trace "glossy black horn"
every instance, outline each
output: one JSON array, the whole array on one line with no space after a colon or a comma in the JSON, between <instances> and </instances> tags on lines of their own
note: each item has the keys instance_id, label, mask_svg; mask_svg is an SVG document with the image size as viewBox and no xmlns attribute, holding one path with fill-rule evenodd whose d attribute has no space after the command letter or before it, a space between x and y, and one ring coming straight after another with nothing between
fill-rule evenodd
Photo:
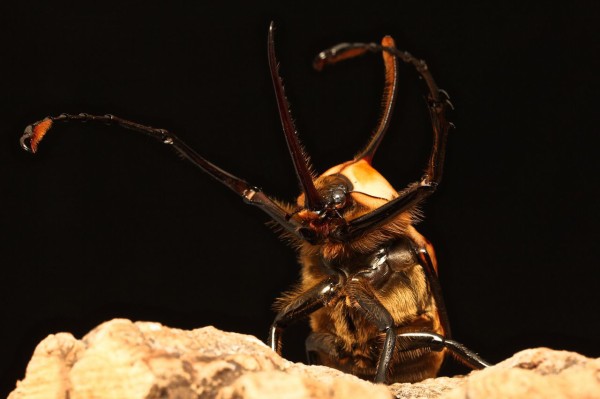
<instances>
[{"instance_id":1,"label":"glossy black horn","mask_svg":"<svg viewBox=\"0 0 600 399\"><path fill-rule=\"evenodd\" d=\"M312 174L310 170L308 157L305 153L299 141L296 129L290 112L289 105L285 95L283 84L278 72L278 64L275 53L274 46L274 25L271 21L268 37L268 52L269 66L276 97L279 112L289 152L292 158L293 164L302 190L305 195L305 204L307 209L314 210L322 208L322 200L314 185Z\"/></svg>"}]
</instances>

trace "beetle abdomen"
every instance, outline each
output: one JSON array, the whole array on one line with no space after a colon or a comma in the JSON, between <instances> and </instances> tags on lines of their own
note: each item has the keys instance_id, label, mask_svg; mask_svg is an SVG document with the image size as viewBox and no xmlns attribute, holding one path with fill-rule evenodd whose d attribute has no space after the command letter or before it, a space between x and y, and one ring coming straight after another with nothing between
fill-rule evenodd
<instances>
[{"instance_id":1,"label":"beetle abdomen","mask_svg":"<svg viewBox=\"0 0 600 399\"><path fill-rule=\"evenodd\" d=\"M312 333L307 342L307 351L311 352L311 362L329 366L371 380L375 375L386 335L381 320L389 319L391 326L397 334L409 332L424 332L444 334L438 315L436 305L422 267L418 263L410 241L404 236L380 247L368 254L353 254L343 258L327 259L321 256L303 257L303 289L328 276L335 275L339 280L336 289L337 293L325 306L311 314ZM388 381L401 382L417 381L435 376L443 360L444 352L433 352L426 348L407 348L399 339L393 350L388 373Z\"/></svg>"}]
</instances>

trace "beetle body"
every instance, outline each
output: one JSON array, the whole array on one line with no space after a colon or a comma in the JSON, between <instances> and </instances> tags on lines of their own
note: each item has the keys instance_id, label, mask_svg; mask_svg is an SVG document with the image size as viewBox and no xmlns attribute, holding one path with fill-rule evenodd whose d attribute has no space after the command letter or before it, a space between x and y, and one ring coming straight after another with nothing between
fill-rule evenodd
<instances>
[{"instance_id":1,"label":"beetle body","mask_svg":"<svg viewBox=\"0 0 600 399\"><path fill-rule=\"evenodd\" d=\"M331 168L316 179L312 174L307 157L298 139L280 77L274 49L273 25L268 40L269 65L284 134L302 192L294 205L277 202L256 187L211 163L170 132L129 121L112 115L66 114L46 118L27 127L21 139L22 148L35 153L39 143L54 123L71 121L108 123L148 135L169 146L185 159L232 190L246 202L264 211L297 246L303 275L300 284L277 301L278 312L269 332L268 343L281 354L283 330L291 323L309 317L312 331L306 342L308 361L333 367L378 382L415 381L436 375L447 352L473 368L484 367L488 364L459 343L450 339L450 330L437 277L437 265L432 246L413 227L421 201L434 192L441 179L447 133L451 125L445 118L445 111L450 105L445 93L437 87L425 63L409 54L398 50L390 37L385 37L380 45L372 43L341 44L319 54L315 61L316 68L371 52L384 54L385 84L382 115L366 147L351 160ZM395 99L398 60L413 65L426 84L429 92L427 99L433 130L433 145L427 166L421 179L398 191L372 166L373 157L388 127Z\"/></svg>"},{"instance_id":2,"label":"beetle body","mask_svg":"<svg viewBox=\"0 0 600 399\"><path fill-rule=\"evenodd\" d=\"M333 293L327 297L325 306L310 315L312 333L307 342L307 350L312 362L336 368L369 380L375 379L381 348L385 340L385 332L372 321L359 304L355 291L367 291L391 316L396 333L422 331L445 335L427 278L417 257L417 248L427 248L435 265L432 246L412 227L415 217L413 209L396 216L368 234L349 241L328 239L318 244L300 242L299 257L302 268L301 282L297 288L284 295L277 303L278 309L283 310L304 294L328 279L334 279ZM346 222L371 212L398 195L389 182L364 160L346 162L332 168L315 180L315 186L326 202L339 204L334 213ZM386 381L419 381L436 375L444 358L444 351L433 351L423 348L404 350L396 345L386 375ZM319 231L319 225L332 226L318 217L305 210L297 215L307 224L316 224L315 230ZM299 208L303 205L305 195L300 195L297 201ZM325 237L330 231L321 231Z\"/></svg>"}]
</instances>

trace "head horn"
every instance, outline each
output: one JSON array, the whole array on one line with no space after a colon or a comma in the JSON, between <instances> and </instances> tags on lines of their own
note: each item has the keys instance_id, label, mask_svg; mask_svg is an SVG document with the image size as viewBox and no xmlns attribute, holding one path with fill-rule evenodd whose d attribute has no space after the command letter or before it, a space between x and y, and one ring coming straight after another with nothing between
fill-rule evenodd
<instances>
[{"instance_id":1,"label":"head horn","mask_svg":"<svg viewBox=\"0 0 600 399\"><path fill-rule=\"evenodd\" d=\"M288 102L286 98L282 81L278 73L278 64L275 53L274 46L274 23L271 21L268 37L268 52L269 66L276 97L279 112L289 152L292 158L294 168L302 190L305 195L305 207L311 210L317 210L322 208L322 200L315 187L310 169L308 157L305 153L299 141L297 133L290 111Z\"/></svg>"}]
</instances>

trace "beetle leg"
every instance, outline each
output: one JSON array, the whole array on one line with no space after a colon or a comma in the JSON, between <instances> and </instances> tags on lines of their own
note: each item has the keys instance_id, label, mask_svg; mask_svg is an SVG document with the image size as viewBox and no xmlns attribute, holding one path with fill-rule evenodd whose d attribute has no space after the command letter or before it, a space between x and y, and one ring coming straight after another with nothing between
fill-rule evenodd
<instances>
[{"instance_id":1,"label":"beetle leg","mask_svg":"<svg viewBox=\"0 0 600 399\"><path fill-rule=\"evenodd\" d=\"M388 310L377 300L375 295L367 284L357 279L352 279L346 286L346 290L349 298L352 304L358 310L369 320L374 323L380 332L385 332L385 339L379 359L374 381L377 382L385 383L387 371L394 351L396 340L396 330L394 326L394 321Z\"/></svg>"},{"instance_id":2,"label":"beetle leg","mask_svg":"<svg viewBox=\"0 0 600 399\"><path fill-rule=\"evenodd\" d=\"M119 126L126 129L140 132L156 139L170 146L185 159L241 196L246 203L259 207L287 231L304 240L302 225L293 218L282 208L258 188L218 167L201 156L184 142L172 133L166 130L143 125L112 115L93 115L82 113L80 114L62 114L58 116L48 117L27 127L20 141L23 148L31 152L36 152L39 143L55 122L97 122Z\"/></svg>"},{"instance_id":3,"label":"beetle leg","mask_svg":"<svg viewBox=\"0 0 600 399\"><path fill-rule=\"evenodd\" d=\"M397 90L397 58L388 52L382 51L385 69L385 83L382 104L381 114L376 127L367 145L355 156L355 160L365 159L370 165L373 157L389 126ZM315 69L320 71L326 65L332 64L362 55L369 50L366 48L355 48L354 51L338 51L334 52L330 51L321 52L314 60L313 65ZM395 48L394 40L389 36L385 36L382 40L381 46Z\"/></svg>"},{"instance_id":4,"label":"beetle leg","mask_svg":"<svg viewBox=\"0 0 600 399\"><path fill-rule=\"evenodd\" d=\"M429 99L429 107L434 133L434 139L427 167L420 180L409 184L404 190L400 191L398 196L373 211L366 214L349 222L344 238L353 239L385 223L390 219L412 208L435 191L442 178L443 165L448 131L451 125L445 118L445 109L449 106L445 99L440 99L440 94L445 96L445 92L441 91L435 85L437 96L430 94ZM427 67L424 63L425 72Z\"/></svg>"},{"instance_id":5,"label":"beetle leg","mask_svg":"<svg viewBox=\"0 0 600 399\"><path fill-rule=\"evenodd\" d=\"M483 369L492 365L486 361L474 352L470 350L459 342L453 340L447 339L440 335L426 332L415 332L413 333L406 333L398 334L398 345L403 349L412 349L420 347L426 347L435 351L439 351L445 348L457 359L467 366L476 369Z\"/></svg>"},{"instance_id":6,"label":"beetle leg","mask_svg":"<svg viewBox=\"0 0 600 399\"><path fill-rule=\"evenodd\" d=\"M432 295L434 299L438 315L446 338L451 338L451 330L440 283L438 278L437 269L435 262L435 255L433 251L433 246L413 228L409 233L412 240L413 250L418 258L419 260L419 264L422 268L424 272Z\"/></svg>"},{"instance_id":7,"label":"beetle leg","mask_svg":"<svg viewBox=\"0 0 600 399\"><path fill-rule=\"evenodd\" d=\"M282 339L282 335L283 331L288 325L305 317L324 306L329 302L336 293L336 289L339 283L339 278L332 277L322 282L317 284L308 290L300 294L287 303L277 314L270 328L267 343L274 351L281 355Z\"/></svg>"},{"instance_id":8,"label":"beetle leg","mask_svg":"<svg viewBox=\"0 0 600 399\"><path fill-rule=\"evenodd\" d=\"M425 172L419 181L408 185L398 196L375 210L349 222L346 230L340 233L339 239L346 240L351 240L383 224L397 215L408 210L434 192L441 180L444 160L447 135L452 124L447 121L445 115L446 109L452 107L446 92L438 88L432 76L425 61L418 59L407 52L399 50L393 46L381 45L374 43L343 43L319 53L315 62L318 66L348 58L367 52L385 52L390 54L406 63L413 65L426 83L429 93L427 98L433 131L433 145ZM364 160L369 161L372 154L366 152Z\"/></svg>"}]
</instances>

